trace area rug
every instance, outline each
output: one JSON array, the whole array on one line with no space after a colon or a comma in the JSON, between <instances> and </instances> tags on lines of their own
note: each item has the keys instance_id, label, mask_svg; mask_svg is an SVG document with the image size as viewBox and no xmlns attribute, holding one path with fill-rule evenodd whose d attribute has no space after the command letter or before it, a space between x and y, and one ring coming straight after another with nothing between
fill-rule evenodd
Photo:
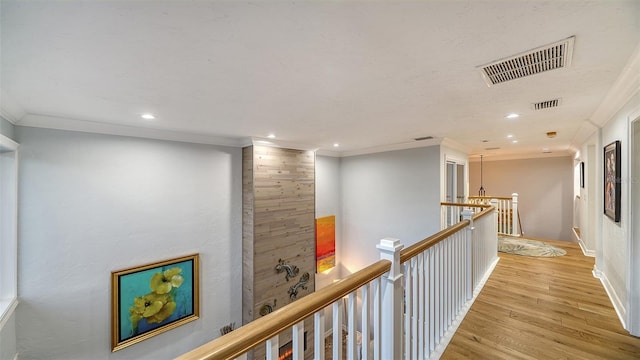
<instances>
[{"instance_id":1,"label":"area rug","mask_svg":"<svg viewBox=\"0 0 640 360\"><path fill-rule=\"evenodd\" d=\"M566 255L566 250L542 242L524 238L515 238L498 236L498 251L500 252L519 255L535 257L554 257Z\"/></svg>"}]
</instances>

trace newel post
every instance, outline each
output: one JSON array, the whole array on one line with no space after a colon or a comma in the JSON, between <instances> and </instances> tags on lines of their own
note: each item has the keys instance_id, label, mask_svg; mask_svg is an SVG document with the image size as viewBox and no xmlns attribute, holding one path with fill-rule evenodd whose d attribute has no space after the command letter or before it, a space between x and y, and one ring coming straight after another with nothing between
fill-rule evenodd
<instances>
[{"instance_id":1,"label":"newel post","mask_svg":"<svg viewBox=\"0 0 640 360\"><path fill-rule=\"evenodd\" d=\"M498 233L500 229L499 228L498 223L498 219L499 213L498 215L499 207L498 209L499 203L499 201L498 200L493 198L493 199L490 200L490 205L494 207L495 211L494 209L493 220L495 229L495 233Z\"/></svg>"},{"instance_id":2,"label":"newel post","mask_svg":"<svg viewBox=\"0 0 640 360\"><path fill-rule=\"evenodd\" d=\"M514 236L518 236L519 234L518 227L519 223L518 206L518 193L513 193L512 196L512 209L513 213L511 218L512 222L512 235Z\"/></svg>"},{"instance_id":3,"label":"newel post","mask_svg":"<svg viewBox=\"0 0 640 360\"><path fill-rule=\"evenodd\" d=\"M466 229L465 250L465 265L464 263L465 288L466 300L470 300L473 296L473 252L472 250L473 232L475 229L473 219L473 213L470 208L465 208L462 213L462 219L471 221L469 225Z\"/></svg>"},{"instance_id":4,"label":"newel post","mask_svg":"<svg viewBox=\"0 0 640 360\"><path fill-rule=\"evenodd\" d=\"M392 262L389 272L382 277L381 284L381 289L382 293L380 334L381 338L381 359L402 359L403 331L403 275L401 271L400 256L400 251L403 247L399 239L387 238L381 240L377 247L379 249L381 258Z\"/></svg>"}]
</instances>

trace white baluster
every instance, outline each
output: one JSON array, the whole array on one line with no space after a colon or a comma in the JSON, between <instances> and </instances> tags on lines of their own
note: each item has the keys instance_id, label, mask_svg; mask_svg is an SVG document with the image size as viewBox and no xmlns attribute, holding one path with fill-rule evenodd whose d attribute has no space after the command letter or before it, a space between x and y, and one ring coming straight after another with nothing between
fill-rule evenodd
<instances>
[{"instance_id":1,"label":"white baluster","mask_svg":"<svg viewBox=\"0 0 640 360\"><path fill-rule=\"evenodd\" d=\"M342 298L333 303L333 320L332 337L333 341L332 352L332 359L342 359L342 329L343 325L342 312Z\"/></svg>"},{"instance_id":2,"label":"white baluster","mask_svg":"<svg viewBox=\"0 0 640 360\"><path fill-rule=\"evenodd\" d=\"M348 327L347 350L347 360L357 360L356 350L357 346L356 341L356 308L357 290L350 293L347 300L348 302Z\"/></svg>"},{"instance_id":3,"label":"white baluster","mask_svg":"<svg viewBox=\"0 0 640 360\"><path fill-rule=\"evenodd\" d=\"M374 360L381 360L381 339L382 333L381 328L382 324L381 319L381 305L382 301L381 284L381 278L378 278L373 281L373 324L374 328L373 351L373 356Z\"/></svg>"},{"instance_id":4,"label":"white baluster","mask_svg":"<svg viewBox=\"0 0 640 360\"><path fill-rule=\"evenodd\" d=\"M266 341L266 360L277 360L279 356L279 336L277 335Z\"/></svg>"},{"instance_id":5,"label":"white baluster","mask_svg":"<svg viewBox=\"0 0 640 360\"><path fill-rule=\"evenodd\" d=\"M518 227L519 225L518 204L518 193L513 193L512 196L512 203L513 211L512 220L513 224L512 229L513 229L512 234L514 236L519 236L519 231Z\"/></svg>"},{"instance_id":6,"label":"white baluster","mask_svg":"<svg viewBox=\"0 0 640 360\"><path fill-rule=\"evenodd\" d=\"M292 333L293 337L292 342L293 356L293 360L304 360L304 321L301 321L293 326L293 330Z\"/></svg>"},{"instance_id":7,"label":"white baluster","mask_svg":"<svg viewBox=\"0 0 640 360\"><path fill-rule=\"evenodd\" d=\"M370 306L371 308L370 299L370 284L365 284L362 288L362 326L361 349L361 355L363 360L368 360L372 358L372 354L369 350L369 343L371 327L370 324L370 313L371 315Z\"/></svg>"},{"instance_id":8,"label":"white baluster","mask_svg":"<svg viewBox=\"0 0 640 360\"><path fill-rule=\"evenodd\" d=\"M472 243L475 226L473 218L473 214L469 211L470 212L463 212L463 219L471 221L465 232L465 258L464 262L465 266L465 300L470 300L472 297L474 283L473 285L472 260L473 253L472 249L473 243Z\"/></svg>"},{"instance_id":9,"label":"white baluster","mask_svg":"<svg viewBox=\"0 0 640 360\"><path fill-rule=\"evenodd\" d=\"M325 323L324 308L314 314L314 360L325 360Z\"/></svg>"}]
</instances>

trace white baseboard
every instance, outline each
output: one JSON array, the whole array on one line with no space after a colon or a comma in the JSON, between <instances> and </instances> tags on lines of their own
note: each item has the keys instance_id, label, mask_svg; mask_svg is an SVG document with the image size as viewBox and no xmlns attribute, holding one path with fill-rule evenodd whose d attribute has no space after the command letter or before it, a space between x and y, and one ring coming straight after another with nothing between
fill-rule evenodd
<instances>
[{"instance_id":1,"label":"white baseboard","mask_svg":"<svg viewBox=\"0 0 640 360\"><path fill-rule=\"evenodd\" d=\"M626 323L626 309L608 279L605 273L598 269L596 265L594 265L593 276L600 280L607 294L610 299L618 317L624 329L628 331L629 330Z\"/></svg>"},{"instance_id":2,"label":"white baseboard","mask_svg":"<svg viewBox=\"0 0 640 360\"><path fill-rule=\"evenodd\" d=\"M584 255L590 257L594 257L596 256L596 252L593 250L588 250L586 247L586 246L582 240L583 239L579 239L578 243Z\"/></svg>"},{"instance_id":3,"label":"white baseboard","mask_svg":"<svg viewBox=\"0 0 640 360\"><path fill-rule=\"evenodd\" d=\"M498 256L490 266L474 291L472 299L468 301L458 314L447 331L446 331L440 342L428 359L440 359L456 332L459 326L464 319L466 315L480 293L500 259Z\"/></svg>"}]
</instances>

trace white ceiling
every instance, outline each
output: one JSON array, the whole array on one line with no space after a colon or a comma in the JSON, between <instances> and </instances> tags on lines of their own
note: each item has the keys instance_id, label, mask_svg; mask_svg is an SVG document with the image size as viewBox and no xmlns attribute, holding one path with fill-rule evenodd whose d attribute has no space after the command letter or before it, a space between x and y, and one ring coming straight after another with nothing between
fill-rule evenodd
<instances>
[{"instance_id":1,"label":"white ceiling","mask_svg":"<svg viewBox=\"0 0 640 360\"><path fill-rule=\"evenodd\" d=\"M546 147L556 155L568 152L640 43L640 1L318 1L56 1L1 1L1 113L19 125L161 137L234 145L275 133L279 141L346 155L387 147L412 146L413 138L425 136L450 139L466 148L470 154L532 156ZM487 87L476 67L575 35L575 45L571 67ZM533 111L530 103L561 97L559 108ZM154 121L141 120L140 115L147 112L157 115ZM517 120L504 119L511 111L522 115ZM546 131L557 131L556 139L546 138Z\"/></svg>"}]
</instances>

